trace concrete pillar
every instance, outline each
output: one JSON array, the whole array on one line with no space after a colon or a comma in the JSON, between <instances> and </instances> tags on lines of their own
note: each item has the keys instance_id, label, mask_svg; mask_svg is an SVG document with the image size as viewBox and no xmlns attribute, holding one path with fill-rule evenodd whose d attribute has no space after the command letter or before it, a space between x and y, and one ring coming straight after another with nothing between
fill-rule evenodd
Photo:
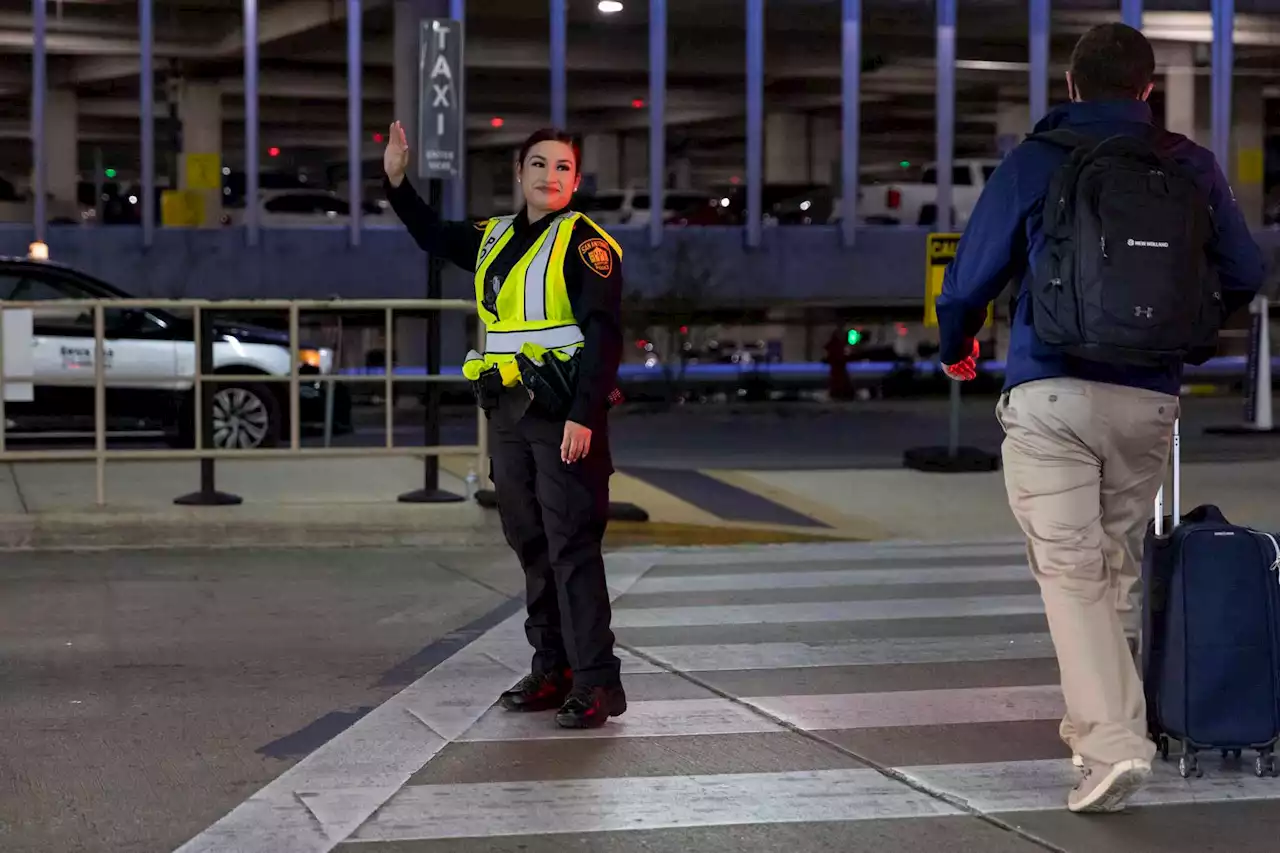
<instances>
[{"instance_id":1,"label":"concrete pillar","mask_svg":"<svg viewBox=\"0 0 1280 853\"><path fill-rule=\"evenodd\" d=\"M1010 101L997 104L996 121L996 151L999 157L1007 156L1022 140L1031 129L1030 107L1028 103Z\"/></svg>"},{"instance_id":2,"label":"concrete pillar","mask_svg":"<svg viewBox=\"0 0 1280 853\"><path fill-rule=\"evenodd\" d=\"M189 189L188 155L217 155L220 164L223 150L222 129L221 88L216 82L186 81L182 88L179 101L179 116L182 127L182 156L179 160L179 189ZM217 188L200 190L204 203L204 227L221 228L222 203L221 180L219 175ZM246 204L256 203L256 199L245 199Z\"/></svg>"},{"instance_id":3,"label":"concrete pillar","mask_svg":"<svg viewBox=\"0 0 1280 853\"><path fill-rule=\"evenodd\" d=\"M1166 67L1164 84L1165 110L1164 124L1167 130L1182 134L1193 140L1197 140L1197 101L1195 65L1195 48L1193 44L1175 43L1167 46Z\"/></svg>"},{"instance_id":4,"label":"concrete pillar","mask_svg":"<svg viewBox=\"0 0 1280 853\"><path fill-rule=\"evenodd\" d=\"M648 136L647 132L627 134L621 138L621 148L620 183L623 188L638 187L647 187L649 182L648 168L649 164Z\"/></svg>"},{"instance_id":5,"label":"concrete pillar","mask_svg":"<svg viewBox=\"0 0 1280 853\"><path fill-rule=\"evenodd\" d=\"M1261 229L1264 209L1264 156L1266 137L1266 125L1265 104L1261 87L1257 81L1249 78L1237 78L1234 87L1231 155L1232 159L1228 173L1236 199L1249 225Z\"/></svg>"},{"instance_id":6,"label":"concrete pillar","mask_svg":"<svg viewBox=\"0 0 1280 853\"><path fill-rule=\"evenodd\" d=\"M583 188L594 191L617 189L620 184L620 141L618 135L601 133L586 136L583 142L582 157Z\"/></svg>"},{"instance_id":7,"label":"concrete pillar","mask_svg":"<svg viewBox=\"0 0 1280 853\"><path fill-rule=\"evenodd\" d=\"M48 93L45 111L46 186L49 199L47 214L51 219L68 217L78 221L78 187L79 175L77 98L73 89L50 89Z\"/></svg>"},{"instance_id":8,"label":"concrete pillar","mask_svg":"<svg viewBox=\"0 0 1280 853\"><path fill-rule=\"evenodd\" d=\"M812 118L810 124L809 183L838 187L840 182L841 131L839 118L821 116Z\"/></svg>"},{"instance_id":9,"label":"concrete pillar","mask_svg":"<svg viewBox=\"0 0 1280 853\"><path fill-rule=\"evenodd\" d=\"M692 161L686 157L680 157L671 161L670 170L673 188L679 190L688 190L693 189L692 170Z\"/></svg>"},{"instance_id":10,"label":"concrete pillar","mask_svg":"<svg viewBox=\"0 0 1280 853\"><path fill-rule=\"evenodd\" d=\"M809 156L808 141L809 137L806 116L795 113L772 112L766 114L764 132L764 184L791 183L806 183L809 178Z\"/></svg>"}]
</instances>

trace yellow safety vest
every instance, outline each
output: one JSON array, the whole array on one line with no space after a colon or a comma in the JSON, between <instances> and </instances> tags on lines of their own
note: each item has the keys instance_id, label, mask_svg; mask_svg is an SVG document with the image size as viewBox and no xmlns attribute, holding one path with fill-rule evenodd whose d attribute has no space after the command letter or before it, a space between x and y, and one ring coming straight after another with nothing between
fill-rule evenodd
<instances>
[{"instance_id":1,"label":"yellow safety vest","mask_svg":"<svg viewBox=\"0 0 1280 853\"><path fill-rule=\"evenodd\" d=\"M496 298L497 315L489 311L484 302L488 269L514 235L515 215L491 218L487 223L477 259L474 283L478 312L486 330L484 354L471 351L463 367L464 375L474 381L484 369L497 365L502 372L504 384L513 386L520 380L514 357L521 352L538 361L549 352L566 359L584 344L584 336L574 317L564 274L566 259L576 222L581 219L591 225L621 258L622 250L609 234L581 212L566 211L557 215L514 267L503 282Z\"/></svg>"}]
</instances>

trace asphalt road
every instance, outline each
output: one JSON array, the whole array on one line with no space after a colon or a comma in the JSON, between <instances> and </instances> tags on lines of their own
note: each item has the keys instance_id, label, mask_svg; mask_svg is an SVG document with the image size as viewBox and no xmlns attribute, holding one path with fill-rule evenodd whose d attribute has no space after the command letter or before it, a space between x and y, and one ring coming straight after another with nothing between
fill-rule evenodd
<instances>
[{"instance_id":1,"label":"asphalt road","mask_svg":"<svg viewBox=\"0 0 1280 853\"><path fill-rule=\"evenodd\" d=\"M522 578L505 549L454 552L399 551L163 552L58 555L6 554L0 562L0 850L11 853L148 853L173 849L212 823L356 718L387 699L478 633L465 627L522 592Z\"/></svg>"},{"instance_id":2,"label":"asphalt road","mask_svg":"<svg viewBox=\"0 0 1280 853\"><path fill-rule=\"evenodd\" d=\"M949 402L943 398L822 405L799 403L786 404L690 405L664 411L636 407L619 411L610 419L615 463L620 466L696 469L791 470L845 468L900 468L903 452L911 447L947 444L950 418ZM1280 458L1280 435L1234 437L1203 434L1206 427L1243 423L1243 405L1239 398L1184 398L1183 449L1184 461L1232 461ZM995 397L963 401L959 440L996 452L1003 436L994 415ZM338 437L337 444L382 444L384 435L381 412L363 409L358 413L356 434ZM453 412L442 425L444 443L473 443L477 434L473 415ZM415 423L420 413L406 413L397 420L396 444L420 443L424 431Z\"/></svg>"}]
</instances>

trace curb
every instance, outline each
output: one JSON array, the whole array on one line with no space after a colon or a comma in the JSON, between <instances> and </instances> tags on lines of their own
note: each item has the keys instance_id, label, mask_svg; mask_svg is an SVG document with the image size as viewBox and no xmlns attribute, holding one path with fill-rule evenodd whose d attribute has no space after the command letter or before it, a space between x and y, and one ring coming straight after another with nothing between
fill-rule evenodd
<instances>
[{"instance_id":1,"label":"curb","mask_svg":"<svg viewBox=\"0 0 1280 853\"><path fill-rule=\"evenodd\" d=\"M472 506L461 512L441 512L437 506L425 513L422 507L377 504L345 507L255 507L251 505L228 507L173 508L155 512L106 510L0 517L0 551L189 548L335 548L407 546L472 547L500 545L503 541L497 523Z\"/></svg>"}]
</instances>

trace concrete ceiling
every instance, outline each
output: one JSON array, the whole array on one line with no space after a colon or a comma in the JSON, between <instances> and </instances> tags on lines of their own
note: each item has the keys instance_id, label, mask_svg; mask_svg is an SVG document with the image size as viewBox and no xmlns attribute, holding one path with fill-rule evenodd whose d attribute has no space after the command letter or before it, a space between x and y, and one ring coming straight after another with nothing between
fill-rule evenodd
<instances>
[{"instance_id":1,"label":"concrete ceiling","mask_svg":"<svg viewBox=\"0 0 1280 853\"><path fill-rule=\"evenodd\" d=\"M343 156L346 140L345 2L341 0L260 0L259 31L262 143L330 159ZM669 4L669 138L691 157L742 158L745 54L743 0L675 0ZM138 73L137 0L54 0L48 7L49 84L78 91L80 142L107 147L116 158L136 159ZM548 120L548 10L541 0L469 0L466 50L469 145L476 149L501 149ZM933 0L864 0L863 157L928 158L933 146ZM583 132L641 133L648 127L648 110L633 108L633 100L648 100L647 1L629 0L619 15L601 16L592 0L570 0L568 65L570 124ZM994 144L996 101L1026 99L1026 0L960 0L957 154L987 154ZM767 0L766 109L837 116L840 102L839 0ZM236 0L155 0L155 45L160 99L168 72L221 83L224 94L224 153L233 161L243 138L241 3ZM31 30L30 3L0 0L0 142L6 157L19 160L29 114ZM364 0L363 85L367 140L390 121L394 96L391 1ZM1236 0L1238 74L1280 86L1280 7L1275 0ZM1198 44L1206 75L1210 29L1205 0L1148 0L1146 26L1164 58L1168 44ZM1075 38L1092 24L1118 15L1119 0L1054 0L1052 98L1066 95L1058 81ZM503 118L501 131L489 126L492 117ZM160 103L156 115L168 115L168 103Z\"/></svg>"}]
</instances>

